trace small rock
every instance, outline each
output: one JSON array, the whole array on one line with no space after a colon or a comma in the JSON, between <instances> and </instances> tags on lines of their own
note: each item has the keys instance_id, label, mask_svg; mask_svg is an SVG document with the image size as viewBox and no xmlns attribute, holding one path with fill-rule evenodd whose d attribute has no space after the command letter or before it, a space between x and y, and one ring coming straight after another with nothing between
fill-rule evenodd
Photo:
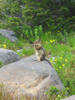
<instances>
[{"instance_id":1,"label":"small rock","mask_svg":"<svg viewBox=\"0 0 75 100\"><path fill-rule=\"evenodd\" d=\"M16 61L20 60L20 58L17 54L17 53L11 50L0 48L0 61L4 61L3 62L4 65L9 63L16 62Z\"/></svg>"},{"instance_id":2,"label":"small rock","mask_svg":"<svg viewBox=\"0 0 75 100\"><path fill-rule=\"evenodd\" d=\"M11 40L11 42L17 42L18 41L17 37L16 37L14 32L6 29L0 29L0 36L2 36L7 38Z\"/></svg>"},{"instance_id":3,"label":"small rock","mask_svg":"<svg viewBox=\"0 0 75 100\"><path fill-rule=\"evenodd\" d=\"M75 95L73 95L64 99L61 100L75 100Z\"/></svg>"}]
</instances>

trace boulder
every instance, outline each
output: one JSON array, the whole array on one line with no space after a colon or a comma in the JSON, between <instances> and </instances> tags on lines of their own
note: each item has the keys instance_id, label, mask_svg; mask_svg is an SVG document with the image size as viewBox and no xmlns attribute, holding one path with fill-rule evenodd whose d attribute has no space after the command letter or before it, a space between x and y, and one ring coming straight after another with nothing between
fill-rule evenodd
<instances>
[{"instance_id":1,"label":"boulder","mask_svg":"<svg viewBox=\"0 0 75 100\"><path fill-rule=\"evenodd\" d=\"M4 61L3 62L4 65L9 63L16 62L16 61L20 60L20 58L17 54L17 53L11 50L0 48L0 61Z\"/></svg>"},{"instance_id":2,"label":"boulder","mask_svg":"<svg viewBox=\"0 0 75 100\"><path fill-rule=\"evenodd\" d=\"M64 99L61 100L75 100L75 95L73 95Z\"/></svg>"},{"instance_id":3,"label":"boulder","mask_svg":"<svg viewBox=\"0 0 75 100\"><path fill-rule=\"evenodd\" d=\"M2 36L7 38L11 40L11 42L17 42L18 41L17 37L16 37L14 32L6 29L0 29L0 36Z\"/></svg>"},{"instance_id":4,"label":"boulder","mask_svg":"<svg viewBox=\"0 0 75 100\"><path fill-rule=\"evenodd\" d=\"M30 56L32 57L25 58L19 61L6 65L1 68L0 69L0 84L3 83L4 85L4 89L10 93L13 97L17 97L17 96L19 97L25 95L27 95L31 97L37 97L37 98L45 95L45 92L48 91L51 85L56 86L59 90L60 88L60 90L64 88L64 87L57 73L53 67L46 61L41 61L39 62L34 60L36 59L35 55Z\"/></svg>"}]
</instances>

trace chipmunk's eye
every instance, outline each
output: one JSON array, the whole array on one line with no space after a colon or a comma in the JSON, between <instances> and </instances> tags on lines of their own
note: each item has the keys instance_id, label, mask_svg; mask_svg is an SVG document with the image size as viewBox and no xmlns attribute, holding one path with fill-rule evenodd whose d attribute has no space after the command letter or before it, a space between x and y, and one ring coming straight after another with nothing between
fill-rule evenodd
<instances>
[{"instance_id":1,"label":"chipmunk's eye","mask_svg":"<svg viewBox=\"0 0 75 100\"><path fill-rule=\"evenodd\" d=\"M35 46L40 46L38 44Z\"/></svg>"}]
</instances>

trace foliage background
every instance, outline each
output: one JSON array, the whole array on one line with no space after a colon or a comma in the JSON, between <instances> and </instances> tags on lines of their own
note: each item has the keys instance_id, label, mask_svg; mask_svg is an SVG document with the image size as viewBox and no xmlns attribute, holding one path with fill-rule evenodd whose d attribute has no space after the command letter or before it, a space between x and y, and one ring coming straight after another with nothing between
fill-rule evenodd
<instances>
[{"instance_id":1,"label":"foliage background","mask_svg":"<svg viewBox=\"0 0 75 100\"><path fill-rule=\"evenodd\" d=\"M25 27L25 24L31 26L33 28L35 26L37 26L42 25L44 30L49 29L52 31L56 30L54 29L59 29L63 27L65 30L69 31L73 29L74 29L75 25L75 0L0 0L0 27L1 29L4 28L10 29L14 31L17 34L18 38L21 34L25 34L23 32L23 27Z\"/></svg>"}]
</instances>

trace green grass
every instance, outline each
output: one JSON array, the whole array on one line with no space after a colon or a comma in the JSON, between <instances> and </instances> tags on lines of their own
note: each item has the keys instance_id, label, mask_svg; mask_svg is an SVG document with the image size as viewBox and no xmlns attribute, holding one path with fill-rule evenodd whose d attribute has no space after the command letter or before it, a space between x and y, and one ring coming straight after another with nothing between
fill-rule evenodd
<instances>
[{"instance_id":1,"label":"green grass","mask_svg":"<svg viewBox=\"0 0 75 100\"><path fill-rule=\"evenodd\" d=\"M48 32L45 38L44 37L43 46L47 49L45 50L49 53L46 54L51 53L50 59L50 60L53 65L59 76L62 81L62 82L64 85L64 86L69 88L68 92L70 96L71 95L75 95L75 33L70 34L66 33L66 35L64 34L63 36L60 32L59 34L60 34L59 36L57 32L55 35L51 35L51 33L49 37L49 35ZM55 57L54 61L51 57ZM51 40L55 40L54 42ZM46 38L47 36L47 40Z\"/></svg>"},{"instance_id":2,"label":"green grass","mask_svg":"<svg viewBox=\"0 0 75 100\"><path fill-rule=\"evenodd\" d=\"M69 95L75 95L75 32L72 31L72 33L67 33L67 32L63 34L62 33L64 32L59 32L55 31L55 33L49 32L45 32L45 34L44 34L40 36L39 36L41 40L43 46L46 50L47 51L47 55L51 54L50 57L50 59L49 59L54 67L60 78L62 82L67 89L67 87L69 88L68 91ZM35 53L34 49L32 48L32 44L31 44L27 41L21 38L20 38L18 43L17 44L15 43L11 43L10 40L7 39L3 37L0 37L0 48L4 48L9 49L16 51L19 56L21 57L26 56L26 57L31 55ZM54 60L51 58L54 57ZM16 50L20 50L19 52ZM6 46L6 47L4 46L5 44Z\"/></svg>"},{"instance_id":3,"label":"green grass","mask_svg":"<svg viewBox=\"0 0 75 100\"><path fill-rule=\"evenodd\" d=\"M3 65L3 62L1 60L0 63L0 69Z\"/></svg>"},{"instance_id":4,"label":"green grass","mask_svg":"<svg viewBox=\"0 0 75 100\"><path fill-rule=\"evenodd\" d=\"M30 44L30 43L25 41L24 39L20 38L18 42L16 43L12 43L11 41L4 37L0 37L0 48L8 49L13 50L16 52L17 52L17 54L21 57L26 56L24 55L28 56L32 55L34 53L34 49L32 48L32 44ZM20 52L17 51L18 49L19 51Z\"/></svg>"}]
</instances>

